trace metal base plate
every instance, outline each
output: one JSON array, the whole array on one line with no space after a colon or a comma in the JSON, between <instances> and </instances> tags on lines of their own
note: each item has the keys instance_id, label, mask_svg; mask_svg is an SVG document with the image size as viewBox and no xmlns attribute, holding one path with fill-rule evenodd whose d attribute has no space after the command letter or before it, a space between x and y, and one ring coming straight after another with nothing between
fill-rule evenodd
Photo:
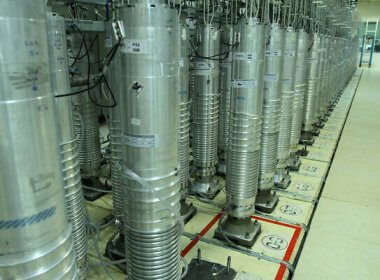
<instances>
[{"instance_id":1,"label":"metal base plate","mask_svg":"<svg viewBox=\"0 0 380 280\"><path fill-rule=\"evenodd\" d=\"M291 156L288 161L288 169L291 171L299 171L300 165L301 165L301 161L299 157L295 155L296 156Z\"/></svg>"},{"instance_id":2,"label":"metal base plate","mask_svg":"<svg viewBox=\"0 0 380 280\"><path fill-rule=\"evenodd\" d=\"M226 163L224 160L223 162L219 162L217 169L217 173L218 175L222 175L225 176L226 174Z\"/></svg>"},{"instance_id":3,"label":"metal base plate","mask_svg":"<svg viewBox=\"0 0 380 280\"><path fill-rule=\"evenodd\" d=\"M309 151L307 149L307 145L305 145L305 147L297 151L296 154L297 156L301 156L304 157L308 155L309 153Z\"/></svg>"},{"instance_id":4,"label":"metal base plate","mask_svg":"<svg viewBox=\"0 0 380 280\"><path fill-rule=\"evenodd\" d=\"M185 224L197 213L197 209L192 203L188 203L184 200L181 200L181 204L180 213L183 220Z\"/></svg>"},{"instance_id":5,"label":"metal base plate","mask_svg":"<svg viewBox=\"0 0 380 280\"><path fill-rule=\"evenodd\" d=\"M87 187L83 189L84 198L88 201L94 201L99 198L106 194L106 192L97 191L96 189L106 191L110 191L112 188L110 186L102 184L97 176L94 178L88 178L82 179L82 184ZM95 188L93 189L88 189L90 188Z\"/></svg>"},{"instance_id":6,"label":"metal base plate","mask_svg":"<svg viewBox=\"0 0 380 280\"><path fill-rule=\"evenodd\" d=\"M315 138L313 134L309 132L303 132L301 135L300 140L300 144L307 145L313 145L314 141L315 143Z\"/></svg>"},{"instance_id":7,"label":"metal base plate","mask_svg":"<svg viewBox=\"0 0 380 280\"><path fill-rule=\"evenodd\" d=\"M114 235L107 243L105 250L105 254L104 255L112 261L121 260L121 259L125 259L125 238L123 234L117 233L119 234ZM117 266L122 272L126 273L126 264L124 263L122 264L118 264L114 265Z\"/></svg>"},{"instance_id":8,"label":"metal base plate","mask_svg":"<svg viewBox=\"0 0 380 280\"><path fill-rule=\"evenodd\" d=\"M188 193L191 195L198 195L198 196L212 200L213 199L218 195L222 188L222 186L219 181L218 179L213 178L207 179L209 180L204 180L196 178L193 184L193 188L192 192L194 193Z\"/></svg>"},{"instance_id":9,"label":"metal base plate","mask_svg":"<svg viewBox=\"0 0 380 280\"><path fill-rule=\"evenodd\" d=\"M203 260L196 259L192 259L189 265L187 275L182 279L189 280L228 280L232 280L236 278L237 272L233 269L217 263L214 263Z\"/></svg>"},{"instance_id":10,"label":"metal base plate","mask_svg":"<svg viewBox=\"0 0 380 280\"><path fill-rule=\"evenodd\" d=\"M324 122L322 120L318 120L318 122L314 124L315 128L322 129L324 126Z\"/></svg>"},{"instance_id":11,"label":"metal base plate","mask_svg":"<svg viewBox=\"0 0 380 280\"><path fill-rule=\"evenodd\" d=\"M275 208L279 201L279 197L277 196L275 191L268 190L264 191L259 190L256 197L255 208L259 211L269 214L273 212Z\"/></svg>"},{"instance_id":12,"label":"metal base plate","mask_svg":"<svg viewBox=\"0 0 380 280\"><path fill-rule=\"evenodd\" d=\"M261 224L256 220L252 220L252 218L242 219L226 216L221 222L220 226L217 227L215 231L215 238L222 240L225 240L225 236L231 241L243 246L248 247L252 247L261 232Z\"/></svg>"},{"instance_id":13,"label":"metal base plate","mask_svg":"<svg viewBox=\"0 0 380 280\"><path fill-rule=\"evenodd\" d=\"M291 178L289 174L284 172L281 173L283 174L276 174L275 177L275 185L276 187L281 189L285 189L289 186L291 182Z\"/></svg>"}]
</instances>

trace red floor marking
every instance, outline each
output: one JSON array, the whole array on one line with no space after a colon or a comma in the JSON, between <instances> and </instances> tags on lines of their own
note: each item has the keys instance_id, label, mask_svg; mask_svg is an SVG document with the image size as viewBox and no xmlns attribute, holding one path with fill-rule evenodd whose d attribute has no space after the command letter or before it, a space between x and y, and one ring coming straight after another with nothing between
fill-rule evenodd
<instances>
[{"instance_id":1,"label":"red floor marking","mask_svg":"<svg viewBox=\"0 0 380 280\"><path fill-rule=\"evenodd\" d=\"M290 241L287 249L284 256L283 261L289 262L294 250L301 232L302 228L298 225L293 225L257 216L253 216L251 217L257 220L274 224L294 229L294 233ZM199 242L200 238L204 236L215 224L222 216L223 212L220 212L215 216L197 236L195 239L194 239L182 250L181 255L182 257L186 256L191 249ZM276 275L275 280L282 280L284 276L287 269L286 265L280 263L280 267Z\"/></svg>"}]
</instances>

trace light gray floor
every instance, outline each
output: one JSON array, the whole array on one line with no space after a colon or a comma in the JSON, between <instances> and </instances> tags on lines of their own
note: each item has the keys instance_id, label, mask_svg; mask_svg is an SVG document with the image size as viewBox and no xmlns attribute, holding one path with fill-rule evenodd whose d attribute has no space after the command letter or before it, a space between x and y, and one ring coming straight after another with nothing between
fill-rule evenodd
<instances>
[{"instance_id":1,"label":"light gray floor","mask_svg":"<svg viewBox=\"0 0 380 280\"><path fill-rule=\"evenodd\" d=\"M293 279L299 280L360 279L380 279L380 139L380 58L376 55L373 68L365 69L345 127L323 192ZM375 64L379 61L379 65Z\"/></svg>"}]
</instances>

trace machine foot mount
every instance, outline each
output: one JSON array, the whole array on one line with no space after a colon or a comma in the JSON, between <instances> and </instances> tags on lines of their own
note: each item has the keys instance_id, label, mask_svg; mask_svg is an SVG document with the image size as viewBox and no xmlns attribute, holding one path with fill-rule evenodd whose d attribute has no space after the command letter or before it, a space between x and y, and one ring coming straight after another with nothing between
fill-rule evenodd
<instances>
[{"instance_id":1,"label":"machine foot mount","mask_svg":"<svg viewBox=\"0 0 380 280\"><path fill-rule=\"evenodd\" d=\"M200 198L212 200L213 199L218 195L222 188L222 187L218 179L212 178L211 179L205 180L199 179L201 180L195 179L195 180L193 184L191 192L189 194Z\"/></svg>"},{"instance_id":2,"label":"machine foot mount","mask_svg":"<svg viewBox=\"0 0 380 280\"><path fill-rule=\"evenodd\" d=\"M290 156L290 157L288 161L288 169L291 171L299 171L301 163L300 157L295 154L296 155Z\"/></svg>"},{"instance_id":3,"label":"machine foot mount","mask_svg":"<svg viewBox=\"0 0 380 280\"><path fill-rule=\"evenodd\" d=\"M202 250L198 249L198 257L193 259L192 260L189 265L187 275L182 279L189 280L199 280L203 279L212 280L232 280L236 278L237 272L231 268L231 258L232 257L228 256L227 261L227 265L225 266L221 264L209 262L201 259L201 251Z\"/></svg>"},{"instance_id":4,"label":"machine foot mount","mask_svg":"<svg viewBox=\"0 0 380 280\"><path fill-rule=\"evenodd\" d=\"M261 224L256 220L250 218L239 218L231 217L226 215L221 221L219 225L215 231L215 238L226 241L228 240L242 246L248 247L252 247L261 232Z\"/></svg>"},{"instance_id":5,"label":"machine foot mount","mask_svg":"<svg viewBox=\"0 0 380 280\"><path fill-rule=\"evenodd\" d=\"M303 132L301 135L299 143L303 145L308 145L310 146L314 144L315 140L314 134L311 132Z\"/></svg>"},{"instance_id":6,"label":"machine foot mount","mask_svg":"<svg viewBox=\"0 0 380 280\"><path fill-rule=\"evenodd\" d=\"M83 188L83 192L84 198L88 201L93 201L101 197L110 191L111 191L112 188L106 184L102 184L99 179L98 177L92 177L90 178L82 178L82 183L85 188Z\"/></svg>"},{"instance_id":7,"label":"machine foot mount","mask_svg":"<svg viewBox=\"0 0 380 280\"><path fill-rule=\"evenodd\" d=\"M264 191L258 190L258 191L257 197L256 195L255 209L261 212L263 212L269 214L273 212L277 204L278 204L279 198L276 194L276 192L269 189L270 190L262 190Z\"/></svg>"},{"instance_id":8,"label":"machine foot mount","mask_svg":"<svg viewBox=\"0 0 380 280\"><path fill-rule=\"evenodd\" d=\"M109 241L108 241L105 249L105 253L104 255L112 261L116 261L121 260L126 258L125 253L125 239L124 234L118 233L114 235L113 235ZM116 264L116 265L122 272L126 273L126 265L127 264L124 263L120 264Z\"/></svg>"},{"instance_id":9,"label":"machine foot mount","mask_svg":"<svg viewBox=\"0 0 380 280\"><path fill-rule=\"evenodd\" d=\"M290 176L288 171L284 170L277 173L276 172L275 179L275 186L280 189L285 189L290 185L291 181L291 176Z\"/></svg>"},{"instance_id":10,"label":"machine foot mount","mask_svg":"<svg viewBox=\"0 0 380 280\"><path fill-rule=\"evenodd\" d=\"M197 213L197 208L191 203L187 203L184 198L182 201L181 199L181 204L180 213L183 220L185 224Z\"/></svg>"}]
</instances>

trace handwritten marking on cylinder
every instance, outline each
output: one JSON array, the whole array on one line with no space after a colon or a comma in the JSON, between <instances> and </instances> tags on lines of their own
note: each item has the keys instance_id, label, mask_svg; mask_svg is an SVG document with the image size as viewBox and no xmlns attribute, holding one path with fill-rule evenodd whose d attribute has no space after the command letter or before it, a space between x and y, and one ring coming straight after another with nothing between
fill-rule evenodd
<instances>
[{"instance_id":1,"label":"handwritten marking on cylinder","mask_svg":"<svg viewBox=\"0 0 380 280\"><path fill-rule=\"evenodd\" d=\"M53 173L47 173L45 174L40 174L35 177L31 177L29 180L29 183L32 188L34 193L44 190L52 186L52 181L54 180L55 176L55 174Z\"/></svg>"},{"instance_id":2,"label":"handwritten marking on cylinder","mask_svg":"<svg viewBox=\"0 0 380 280\"><path fill-rule=\"evenodd\" d=\"M56 210L56 206L49 208L31 216L18 219L8 220L0 220L0 230L2 229L6 230L7 229L14 229L21 228L23 227L32 225L43 221L51 217L55 214Z\"/></svg>"}]
</instances>

